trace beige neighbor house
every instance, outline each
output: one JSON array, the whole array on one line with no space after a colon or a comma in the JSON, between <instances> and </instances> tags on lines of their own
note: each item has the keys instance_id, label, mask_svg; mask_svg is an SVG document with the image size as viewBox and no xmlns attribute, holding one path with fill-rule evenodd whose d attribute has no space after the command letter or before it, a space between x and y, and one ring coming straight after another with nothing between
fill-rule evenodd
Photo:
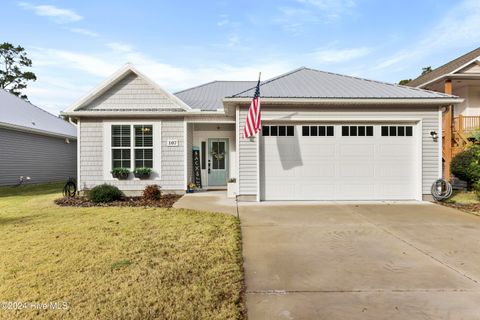
<instances>
[{"instance_id":1,"label":"beige neighbor house","mask_svg":"<svg viewBox=\"0 0 480 320\"><path fill-rule=\"evenodd\" d=\"M303 67L265 81L261 83L262 129L260 136L249 139L242 138L241 133L256 84L254 81L215 81L172 94L163 89L131 65L127 65L62 114L78 124L78 180L80 189L86 189L102 183L114 184L126 192L138 193L148 184L158 184L166 191L185 192L188 182L195 181L204 189L224 189L229 178L236 178L236 193L239 200L419 200L429 196L431 184L442 175L441 138L442 122L441 109L453 104L460 104L463 100L451 95L319 71ZM115 166L133 170L137 167L149 167L154 170L148 179L140 179L131 174L123 181L113 177L111 171Z\"/></svg>"},{"instance_id":2,"label":"beige neighbor house","mask_svg":"<svg viewBox=\"0 0 480 320\"><path fill-rule=\"evenodd\" d=\"M450 163L452 158L457 154L465 149L471 143L468 139L469 135L474 131L480 128L480 48L477 48L411 81L407 85L413 87L451 94L463 98L463 102L457 105L445 108L443 114L444 127L443 138L443 158L445 162L445 178L450 179Z\"/></svg>"}]
</instances>

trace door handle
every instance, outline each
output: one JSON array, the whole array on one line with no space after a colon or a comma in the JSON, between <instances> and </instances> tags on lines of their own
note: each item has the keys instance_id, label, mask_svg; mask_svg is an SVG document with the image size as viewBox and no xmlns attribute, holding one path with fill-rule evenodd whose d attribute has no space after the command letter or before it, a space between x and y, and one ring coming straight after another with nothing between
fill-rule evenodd
<instances>
[{"instance_id":1,"label":"door handle","mask_svg":"<svg viewBox=\"0 0 480 320\"><path fill-rule=\"evenodd\" d=\"M211 162L212 161L208 160L208 174L210 174L211 170Z\"/></svg>"}]
</instances>

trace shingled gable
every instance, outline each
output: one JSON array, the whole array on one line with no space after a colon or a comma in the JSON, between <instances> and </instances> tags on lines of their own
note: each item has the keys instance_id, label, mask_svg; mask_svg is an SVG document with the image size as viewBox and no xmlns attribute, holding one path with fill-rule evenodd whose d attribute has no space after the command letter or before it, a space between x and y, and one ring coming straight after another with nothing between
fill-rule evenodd
<instances>
[{"instance_id":1,"label":"shingled gable","mask_svg":"<svg viewBox=\"0 0 480 320\"><path fill-rule=\"evenodd\" d=\"M447 75L456 73L465 69L472 65L477 63L477 61L480 57L480 47L479 47L439 67L425 74L420 76L413 80L408 83L407 86L416 87L423 87L430 83L434 82Z\"/></svg>"},{"instance_id":2,"label":"shingled gable","mask_svg":"<svg viewBox=\"0 0 480 320\"><path fill-rule=\"evenodd\" d=\"M180 99L163 89L152 80L140 72L131 63L126 65L97 87L84 97L72 105L65 113L70 113L90 111L94 112L98 111L133 112L151 111L168 112L190 111L192 109Z\"/></svg>"}]
</instances>

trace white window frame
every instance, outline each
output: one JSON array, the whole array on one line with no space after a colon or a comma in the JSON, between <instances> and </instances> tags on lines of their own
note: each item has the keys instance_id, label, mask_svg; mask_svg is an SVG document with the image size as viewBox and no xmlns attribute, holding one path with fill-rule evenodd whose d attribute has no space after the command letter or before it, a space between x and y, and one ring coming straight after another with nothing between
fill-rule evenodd
<instances>
[{"instance_id":1,"label":"white window frame","mask_svg":"<svg viewBox=\"0 0 480 320\"><path fill-rule=\"evenodd\" d=\"M153 152L153 176L150 180L161 180L161 172L162 168L161 159L161 146L162 142L161 125L161 120L155 121L150 120L142 121L132 121L112 120L112 121L103 121L103 177L105 181L115 181L119 180L113 177L111 173L113 163L112 160L112 125L129 125L131 129L131 142L130 147L131 151L130 172L135 169L135 138L134 125L151 125L153 130L152 134ZM127 180L140 180L132 176Z\"/></svg>"}]
</instances>

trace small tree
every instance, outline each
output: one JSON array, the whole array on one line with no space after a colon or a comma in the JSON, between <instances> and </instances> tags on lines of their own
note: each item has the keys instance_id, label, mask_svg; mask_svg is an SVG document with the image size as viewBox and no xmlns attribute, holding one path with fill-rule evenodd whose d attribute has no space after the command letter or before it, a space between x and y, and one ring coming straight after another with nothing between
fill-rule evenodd
<instances>
[{"instance_id":1,"label":"small tree","mask_svg":"<svg viewBox=\"0 0 480 320\"><path fill-rule=\"evenodd\" d=\"M432 67L430 66L426 66L428 67L424 67L423 66L421 75L424 75L432 71Z\"/></svg>"},{"instance_id":2,"label":"small tree","mask_svg":"<svg viewBox=\"0 0 480 320\"><path fill-rule=\"evenodd\" d=\"M23 70L24 68L32 66L32 61L28 58L24 48L20 46L15 46L10 43L5 42L0 45L0 88L6 89L13 94L27 100L27 96L21 92L27 87L27 81L34 81L37 79L35 74L32 72Z\"/></svg>"},{"instance_id":3,"label":"small tree","mask_svg":"<svg viewBox=\"0 0 480 320\"><path fill-rule=\"evenodd\" d=\"M405 85L412 81L412 79L402 79L404 80L400 80L398 84L401 85Z\"/></svg>"}]
</instances>

